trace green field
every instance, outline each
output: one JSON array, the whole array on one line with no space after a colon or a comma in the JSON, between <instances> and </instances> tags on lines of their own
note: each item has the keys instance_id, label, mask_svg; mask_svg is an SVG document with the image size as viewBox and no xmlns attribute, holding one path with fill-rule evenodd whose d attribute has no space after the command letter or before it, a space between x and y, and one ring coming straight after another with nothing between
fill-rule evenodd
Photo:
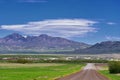
<instances>
[{"instance_id":1,"label":"green field","mask_svg":"<svg viewBox=\"0 0 120 80\"><path fill-rule=\"evenodd\" d=\"M101 68L100 73L101 73L107 77L111 80L120 80L120 74L118 73L119 74L114 74L110 73L109 68L110 70L109 65L105 66L101 66L102 70ZM113 67L112 70L114 67L114 70L119 70L117 69L120 68L119 66L118 68L117 66L116 67L115 62L113 62L114 64L111 66ZM118 63L119 63L118 61L117 65Z\"/></svg>"},{"instance_id":2,"label":"green field","mask_svg":"<svg viewBox=\"0 0 120 80\"><path fill-rule=\"evenodd\" d=\"M56 78L64 76L68 74L76 72L80 70L83 66L83 64L69 64L65 63L67 64L50 63L40 63L36 64L38 63L30 64L24 64L8 63L0 63L0 80L54 80Z\"/></svg>"},{"instance_id":3,"label":"green field","mask_svg":"<svg viewBox=\"0 0 120 80\"><path fill-rule=\"evenodd\" d=\"M100 73L101 73L107 77L111 80L120 80L120 75L114 74L110 74L108 70L101 70Z\"/></svg>"},{"instance_id":4,"label":"green field","mask_svg":"<svg viewBox=\"0 0 120 80\"><path fill-rule=\"evenodd\" d=\"M107 77L111 80L120 80L120 74L110 74L108 70L100 70L99 72Z\"/></svg>"}]
</instances>

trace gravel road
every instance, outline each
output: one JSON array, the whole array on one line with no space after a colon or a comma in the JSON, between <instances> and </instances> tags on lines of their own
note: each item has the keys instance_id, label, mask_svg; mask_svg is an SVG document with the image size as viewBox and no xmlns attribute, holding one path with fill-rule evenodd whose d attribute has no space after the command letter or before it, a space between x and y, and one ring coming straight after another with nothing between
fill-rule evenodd
<instances>
[{"instance_id":1,"label":"gravel road","mask_svg":"<svg viewBox=\"0 0 120 80\"><path fill-rule=\"evenodd\" d=\"M92 63L88 63L84 68L82 71L69 75L62 78L56 79L57 80L110 80L108 78L102 75L98 72L97 71L95 65Z\"/></svg>"}]
</instances>

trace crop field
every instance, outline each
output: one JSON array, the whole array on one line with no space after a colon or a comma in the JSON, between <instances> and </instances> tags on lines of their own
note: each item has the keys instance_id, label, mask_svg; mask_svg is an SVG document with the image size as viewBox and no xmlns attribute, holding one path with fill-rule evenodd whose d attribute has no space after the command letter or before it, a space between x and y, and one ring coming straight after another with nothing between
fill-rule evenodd
<instances>
[{"instance_id":1,"label":"crop field","mask_svg":"<svg viewBox=\"0 0 120 80\"><path fill-rule=\"evenodd\" d=\"M58 63L38 63L26 64L10 63L0 63L0 80L54 80L56 78L62 77L68 74L76 72L80 70L84 65L82 64L72 64L68 63L70 64L66 63L62 64Z\"/></svg>"}]
</instances>

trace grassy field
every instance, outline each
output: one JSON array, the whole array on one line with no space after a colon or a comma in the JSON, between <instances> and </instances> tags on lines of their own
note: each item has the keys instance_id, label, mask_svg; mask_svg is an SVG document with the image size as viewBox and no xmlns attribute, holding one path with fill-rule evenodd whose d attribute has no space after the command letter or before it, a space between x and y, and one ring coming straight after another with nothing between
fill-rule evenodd
<instances>
[{"instance_id":1,"label":"grassy field","mask_svg":"<svg viewBox=\"0 0 120 80\"><path fill-rule=\"evenodd\" d=\"M97 64L96 66L100 73L104 75L110 79L111 80L120 80L120 75L114 74L110 74L109 71L108 64Z\"/></svg>"},{"instance_id":2,"label":"grassy field","mask_svg":"<svg viewBox=\"0 0 120 80\"><path fill-rule=\"evenodd\" d=\"M108 70L101 70L100 73L101 73L107 77L111 80L120 80L120 75L114 74L110 74Z\"/></svg>"},{"instance_id":3,"label":"grassy field","mask_svg":"<svg viewBox=\"0 0 120 80\"><path fill-rule=\"evenodd\" d=\"M99 72L107 77L111 80L120 80L120 75L118 74L110 74L108 69L108 65L104 65L106 66L100 66L99 71Z\"/></svg>"},{"instance_id":4,"label":"grassy field","mask_svg":"<svg viewBox=\"0 0 120 80\"><path fill-rule=\"evenodd\" d=\"M54 80L56 78L61 77L63 76L77 71L80 70L83 65L84 64L66 64L68 63L64 64L49 63L45 63L31 64L24 64L8 63L0 63L0 80Z\"/></svg>"},{"instance_id":5,"label":"grassy field","mask_svg":"<svg viewBox=\"0 0 120 80\"><path fill-rule=\"evenodd\" d=\"M120 75L116 74L110 74L109 70L109 66L107 65L103 66L99 66L102 68L98 70L101 72L99 73L101 73L107 77L111 80L120 80ZM115 67L116 67L116 66L115 65Z\"/></svg>"}]
</instances>

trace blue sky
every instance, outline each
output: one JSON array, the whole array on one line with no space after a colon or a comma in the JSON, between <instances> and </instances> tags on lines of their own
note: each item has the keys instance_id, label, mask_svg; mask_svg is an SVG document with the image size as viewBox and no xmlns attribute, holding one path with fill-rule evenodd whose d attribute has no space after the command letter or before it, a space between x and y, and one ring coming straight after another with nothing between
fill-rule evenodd
<instances>
[{"instance_id":1,"label":"blue sky","mask_svg":"<svg viewBox=\"0 0 120 80\"><path fill-rule=\"evenodd\" d=\"M112 40L116 41L120 40L120 0L0 0L0 37L3 37L7 35L15 32L19 33L23 35L34 35L36 36L42 34L47 34L51 36L53 36L62 37L81 42L85 42L91 44L92 44L103 41Z\"/></svg>"}]
</instances>

